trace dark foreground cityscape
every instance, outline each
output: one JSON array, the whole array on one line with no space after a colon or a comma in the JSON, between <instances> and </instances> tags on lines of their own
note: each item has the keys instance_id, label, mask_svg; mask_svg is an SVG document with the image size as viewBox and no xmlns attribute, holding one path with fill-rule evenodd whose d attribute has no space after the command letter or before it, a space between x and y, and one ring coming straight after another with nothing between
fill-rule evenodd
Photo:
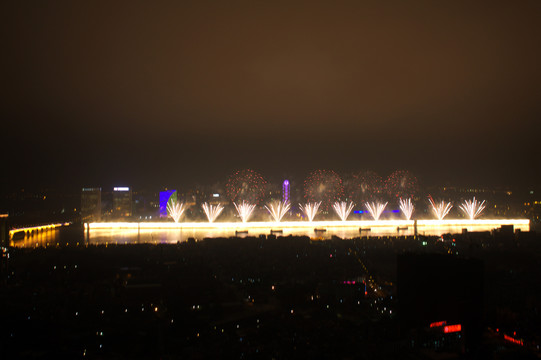
<instances>
[{"instance_id":1,"label":"dark foreground cityscape","mask_svg":"<svg viewBox=\"0 0 541 360\"><path fill-rule=\"evenodd\" d=\"M3 248L0 294L3 310L0 314L0 351L5 359L88 358L103 359L250 358L273 359L303 358L428 359L457 358L520 359L539 358L541 339L540 290L541 236L533 232L514 232L510 227L496 231L427 237L360 237L352 239L311 240L307 237L278 237L274 235L240 238L217 238L158 245L145 244L112 246L73 243L82 235L80 228L60 229L61 247Z\"/></svg>"}]
</instances>

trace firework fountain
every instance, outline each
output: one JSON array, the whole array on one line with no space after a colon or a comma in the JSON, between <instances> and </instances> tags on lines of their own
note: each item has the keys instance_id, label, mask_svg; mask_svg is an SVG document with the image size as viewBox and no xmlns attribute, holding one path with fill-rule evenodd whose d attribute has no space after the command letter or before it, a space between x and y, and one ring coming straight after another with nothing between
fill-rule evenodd
<instances>
[{"instance_id":1,"label":"firework fountain","mask_svg":"<svg viewBox=\"0 0 541 360\"><path fill-rule=\"evenodd\" d=\"M348 203L344 202L336 202L332 205L335 211L342 221L346 221L354 206L353 202Z\"/></svg>"},{"instance_id":2,"label":"firework fountain","mask_svg":"<svg viewBox=\"0 0 541 360\"><path fill-rule=\"evenodd\" d=\"M378 201L377 203L371 202L373 203L366 202L365 205L367 209L372 216L374 220L378 221L383 211L387 205L388 204L387 202L383 203L379 203Z\"/></svg>"},{"instance_id":3,"label":"firework fountain","mask_svg":"<svg viewBox=\"0 0 541 360\"><path fill-rule=\"evenodd\" d=\"M242 222L247 222L252 213L255 208L256 204L251 204L244 201L238 205L234 203L235 208L236 208L240 218L241 218Z\"/></svg>"},{"instance_id":4,"label":"firework fountain","mask_svg":"<svg viewBox=\"0 0 541 360\"><path fill-rule=\"evenodd\" d=\"M450 202L444 203L446 202L442 201L438 204L436 204L432 198L433 197L429 197L429 201L436 216L439 221L443 220L444 218L449 212L453 206L452 206Z\"/></svg>"},{"instance_id":5,"label":"firework fountain","mask_svg":"<svg viewBox=\"0 0 541 360\"><path fill-rule=\"evenodd\" d=\"M167 205L167 210L170 217L172 217L176 224L177 223L178 223L183 214L186 209L186 207L185 203L179 202L175 200L171 200Z\"/></svg>"},{"instance_id":6,"label":"firework fountain","mask_svg":"<svg viewBox=\"0 0 541 360\"><path fill-rule=\"evenodd\" d=\"M405 199L400 198L399 202L399 206L402 212L406 218L407 220L411 220L412 215L414 210L414 206L411 200L411 198Z\"/></svg>"},{"instance_id":7,"label":"firework fountain","mask_svg":"<svg viewBox=\"0 0 541 360\"><path fill-rule=\"evenodd\" d=\"M485 203L484 199L480 204L473 196L473 200L465 200L462 205L458 207L468 216L470 220L474 220L476 218L481 214L485 207L484 203Z\"/></svg>"},{"instance_id":8,"label":"firework fountain","mask_svg":"<svg viewBox=\"0 0 541 360\"><path fill-rule=\"evenodd\" d=\"M210 223L213 223L223 210L224 208L219 202L216 206L206 203L202 203L202 207Z\"/></svg>"},{"instance_id":9,"label":"firework fountain","mask_svg":"<svg viewBox=\"0 0 541 360\"><path fill-rule=\"evenodd\" d=\"M288 201L282 202L283 201L278 201L278 202L267 204L269 205L264 207L269 211L275 222L280 222L283 216L288 212L290 208L290 204Z\"/></svg>"},{"instance_id":10,"label":"firework fountain","mask_svg":"<svg viewBox=\"0 0 541 360\"><path fill-rule=\"evenodd\" d=\"M311 203L306 203L305 205L299 204L300 209L302 210L307 217L310 222L314 219L318 211L321 204L321 202L315 202Z\"/></svg>"}]
</instances>

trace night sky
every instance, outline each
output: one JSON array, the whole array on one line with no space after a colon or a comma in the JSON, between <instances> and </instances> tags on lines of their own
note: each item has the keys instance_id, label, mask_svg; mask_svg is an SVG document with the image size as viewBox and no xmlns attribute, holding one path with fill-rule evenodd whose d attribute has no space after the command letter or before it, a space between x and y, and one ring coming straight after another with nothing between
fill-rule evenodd
<instances>
[{"instance_id":1,"label":"night sky","mask_svg":"<svg viewBox=\"0 0 541 360\"><path fill-rule=\"evenodd\" d=\"M281 1L216 2L84 1L5 1L0 5L1 89L0 110L3 144L2 179L7 189L22 186L189 186L223 181L233 170L248 167L259 171L271 181L290 177L303 179L311 169L328 168L342 173L369 168L385 176L397 169L409 169L425 184L533 186L539 184L541 149L541 1L476 2L468 1L357 1L299 2Z\"/></svg>"}]
</instances>

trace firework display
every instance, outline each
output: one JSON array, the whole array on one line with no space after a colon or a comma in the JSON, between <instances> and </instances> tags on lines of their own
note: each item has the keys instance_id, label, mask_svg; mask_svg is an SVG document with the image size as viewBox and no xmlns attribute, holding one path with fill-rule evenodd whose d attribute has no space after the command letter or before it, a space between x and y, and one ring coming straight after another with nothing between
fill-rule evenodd
<instances>
[{"instance_id":1,"label":"firework display","mask_svg":"<svg viewBox=\"0 0 541 360\"><path fill-rule=\"evenodd\" d=\"M310 223L311 222L312 222L316 215L318 211L321 204L321 202L316 202L312 203L306 203L305 205L299 204L299 206L301 210L307 217Z\"/></svg>"},{"instance_id":2,"label":"firework display","mask_svg":"<svg viewBox=\"0 0 541 360\"><path fill-rule=\"evenodd\" d=\"M322 209L327 210L335 202L340 200L344 195L342 180L338 174L331 170L316 170L309 174L304 183L304 197L306 202L321 202Z\"/></svg>"},{"instance_id":3,"label":"firework display","mask_svg":"<svg viewBox=\"0 0 541 360\"><path fill-rule=\"evenodd\" d=\"M411 220L412 215L414 210L414 206L411 200L411 198L405 199L400 198L399 203L400 210L401 210L407 220Z\"/></svg>"},{"instance_id":4,"label":"firework display","mask_svg":"<svg viewBox=\"0 0 541 360\"><path fill-rule=\"evenodd\" d=\"M375 202L370 203L366 202L365 205L367 209L372 216L374 220L378 221L380 217L388 203L387 202L383 203Z\"/></svg>"},{"instance_id":5,"label":"firework display","mask_svg":"<svg viewBox=\"0 0 541 360\"><path fill-rule=\"evenodd\" d=\"M470 220L474 220L476 218L481 214L485 207L484 203L485 203L484 199L480 204L473 196L473 200L465 200L462 205L459 205L459 208L468 216Z\"/></svg>"},{"instance_id":6,"label":"firework display","mask_svg":"<svg viewBox=\"0 0 541 360\"><path fill-rule=\"evenodd\" d=\"M220 214L223 211L224 207L219 203L216 205L211 205L207 203L202 203L202 207L210 223L214 222L215 220Z\"/></svg>"},{"instance_id":7,"label":"firework display","mask_svg":"<svg viewBox=\"0 0 541 360\"><path fill-rule=\"evenodd\" d=\"M272 203L265 206L266 209L268 210L275 222L280 222L283 217L287 212L290 208L290 203L288 202L284 202L280 201L278 202Z\"/></svg>"},{"instance_id":8,"label":"firework display","mask_svg":"<svg viewBox=\"0 0 541 360\"><path fill-rule=\"evenodd\" d=\"M289 199L296 196L290 192L290 180L282 180L277 187L268 188L266 180L258 173L248 168L231 174L225 188L226 194L232 201L240 220L238 226L248 226L241 224L248 222L254 211L258 208L257 201L270 200L264 207L272 217L266 221L255 220L250 223L249 227L274 226L271 224L279 222L286 227L304 227L311 223L317 227L334 226L330 212L335 212L339 219L333 220L342 224L337 226L352 226L356 223L370 222L382 226L389 223L411 222L415 209L413 196L403 197L399 194L414 194L417 190L417 179L407 171L395 171L388 178L384 186L380 176L372 171L362 171L349 175L346 182L333 170L317 170L310 173L304 181L304 201L292 213L297 219L284 220L285 214L293 210ZM463 200L459 207L467 219L444 220L453 207L452 201L436 201L429 195L429 217L434 214L432 219L417 218L415 224L424 224L421 226L438 226L443 223L448 224L476 225L481 223L492 224L495 220L476 220L486 208L484 200L480 201L475 198ZM235 227L234 222L224 221L213 224L229 205L211 202L197 203L199 196L206 198L210 193L199 193L188 196L191 202L201 206L208 220L208 226L225 227ZM167 201L167 214L179 226L185 226L187 220L181 220L186 213L188 207L186 202L181 202L175 190ZM354 197L373 199L362 203L373 219L348 220L355 205ZM401 219L380 219L389 202L385 198L387 194L396 201L400 210L389 210L395 213L402 212ZM212 198L220 198L220 193L213 188ZM323 214L322 219L314 220L321 210ZM498 224L503 222L498 218Z\"/></svg>"},{"instance_id":9,"label":"firework display","mask_svg":"<svg viewBox=\"0 0 541 360\"><path fill-rule=\"evenodd\" d=\"M350 202L349 204L345 202L336 202L332 205L335 211L342 221L346 221L354 206L354 203Z\"/></svg>"},{"instance_id":10,"label":"firework display","mask_svg":"<svg viewBox=\"0 0 541 360\"><path fill-rule=\"evenodd\" d=\"M171 199L168 203L167 205L167 209L169 216L173 219L175 223L178 223L183 214L186 209L186 207L185 203L179 202L179 201L175 199Z\"/></svg>"},{"instance_id":11,"label":"firework display","mask_svg":"<svg viewBox=\"0 0 541 360\"><path fill-rule=\"evenodd\" d=\"M227 195L232 202L245 201L257 205L263 200L266 190L267 182L260 174L253 170L249 169L241 170L235 172L230 176L226 185L226 189Z\"/></svg>"},{"instance_id":12,"label":"firework display","mask_svg":"<svg viewBox=\"0 0 541 360\"><path fill-rule=\"evenodd\" d=\"M433 200L431 196L429 196L429 201L432 207L434 213L437 219L441 221L449 212L453 206L450 202L445 203L447 202L441 201L440 203L436 204L434 200Z\"/></svg>"},{"instance_id":13,"label":"firework display","mask_svg":"<svg viewBox=\"0 0 541 360\"><path fill-rule=\"evenodd\" d=\"M385 183L385 191L388 196L395 199L398 198L411 198L415 196L417 192L418 186L417 178L408 171L404 170L398 170L390 174Z\"/></svg>"},{"instance_id":14,"label":"firework display","mask_svg":"<svg viewBox=\"0 0 541 360\"><path fill-rule=\"evenodd\" d=\"M355 174L348 183L348 196L354 201L361 203L369 201L373 201L381 197L383 189L383 179L376 173L367 169L367 171L361 171Z\"/></svg>"},{"instance_id":15,"label":"firework display","mask_svg":"<svg viewBox=\"0 0 541 360\"><path fill-rule=\"evenodd\" d=\"M256 206L255 204L251 204L244 201L243 200L241 204L234 203L234 205L243 223L247 222Z\"/></svg>"}]
</instances>

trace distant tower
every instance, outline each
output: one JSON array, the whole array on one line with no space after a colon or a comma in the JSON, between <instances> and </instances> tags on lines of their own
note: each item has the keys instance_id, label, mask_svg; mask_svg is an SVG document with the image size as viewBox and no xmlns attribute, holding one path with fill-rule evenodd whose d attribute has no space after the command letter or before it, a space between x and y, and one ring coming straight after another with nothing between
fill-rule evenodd
<instances>
[{"instance_id":1,"label":"distant tower","mask_svg":"<svg viewBox=\"0 0 541 360\"><path fill-rule=\"evenodd\" d=\"M284 180L282 188L283 202L285 203L290 201L290 184L288 179Z\"/></svg>"}]
</instances>

